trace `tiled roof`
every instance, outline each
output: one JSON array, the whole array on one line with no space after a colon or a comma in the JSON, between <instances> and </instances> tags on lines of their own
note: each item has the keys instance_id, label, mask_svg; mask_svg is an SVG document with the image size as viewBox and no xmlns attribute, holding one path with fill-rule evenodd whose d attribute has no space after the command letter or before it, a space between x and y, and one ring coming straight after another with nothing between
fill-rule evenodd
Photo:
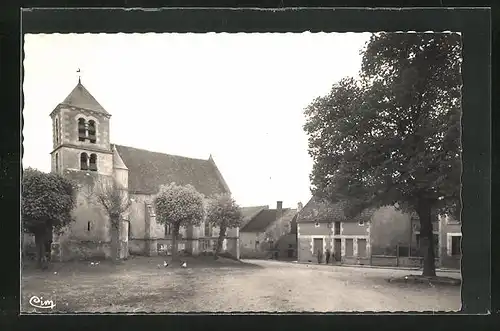
<instances>
[{"instance_id":1,"label":"tiled roof","mask_svg":"<svg viewBox=\"0 0 500 331\"><path fill-rule=\"evenodd\" d=\"M64 100L62 103L63 104L75 107L91 110L107 115L109 114L97 101L83 85L79 81L75 88L72 91Z\"/></svg>"},{"instance_id":2,"label":"tiled roof","mask_svg":"<svg viewBox=\"0 0 500 331\"><path fill-rule=\"evenodd\" d=\"M276 216L277 210L275 209L264 209L257 214L245 225L241 228L240 232L263 232L272 223L276 220ZM290 209L285 207L282 211L282 214L285 215Z\"/></svg>"},{"instance_id":3,"label":"tiled roof","mask_svg":"<svg viewBox=\"0 0 500 331\"><path fill-rule=\"evenodd\" d=\"M370 209L365 210L357 217L347 219L344 214L342 204L338 203L333 204L319 199L313 196L298 214L297 223L318 222L332 222L336 221L349 222L369 221L374 211Z\"/></svg>"},{"instance_id":4,"label":"tiled roof","mask_svg":"<svg viewBox=\"0 0 500 331\"><path fill-rule=\"evenodd\" d=\"M269 206L265 205L267 206L255 206L245 207L241 207L241 211L243 219L240 225L240 228L244 226L258 213L262 210L267 209L269 209Z\"/></svg>"},{"instance_id":5,"label":"tiled roof","mask_svg":"<svg viewBox=\"0 0 500 331\"><path fill-rule=\"evenodd\" d=\"M226 189L222 178L219 174L214 162L210 160L195 159L186 157L153 152L141 149L118 145L114 145L126 166L129 170L128 176L129 180L129 191L132 192L146 194L153 194L157 193L160 185L167 185L173 182L179 185L184 185L191 184L201 193L208 197L214 194L230 193Z\"/></svg>"}]
</instances>

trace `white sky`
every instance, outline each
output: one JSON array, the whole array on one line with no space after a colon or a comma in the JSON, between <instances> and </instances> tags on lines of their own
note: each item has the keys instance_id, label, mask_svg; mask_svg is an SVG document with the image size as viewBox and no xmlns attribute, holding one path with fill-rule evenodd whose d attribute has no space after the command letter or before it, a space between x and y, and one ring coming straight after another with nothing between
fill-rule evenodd
<instances>
[{"instance_id":1,"label":"white sky","mask_svg":"<svg viewBox=\"0 0 500 331\"><path fill-rule=\"evenodd\" d=\"M369 33L332 33L200 34L43 34L25 36L24 85L24 148L23 167L32 167L48 172L50 168L52 129L49 113L67 96L77 83L77 68L81 68L82 83L106 110L112 114L110 127L112 143L177 155L206 159L212 154L217 165L228 184L236 201L242 206L265 205L275 206L277 200L282 200L285 207L296 207L298 202L307 203L311 195L309 177L312 167L312 161L307 152L307 136L302 128L305 121L303 110L316 97L327 94L335 82L346 76L358 75L361 63L360 51L369 37Z\"/></svg>"}]
</instances>

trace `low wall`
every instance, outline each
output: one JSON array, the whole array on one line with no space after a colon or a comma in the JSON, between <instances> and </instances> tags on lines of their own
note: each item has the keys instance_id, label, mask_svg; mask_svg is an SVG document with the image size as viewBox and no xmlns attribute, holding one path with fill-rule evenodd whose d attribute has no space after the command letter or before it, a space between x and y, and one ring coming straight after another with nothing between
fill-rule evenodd
<instances>
[{"instance_id":1,"label":"low wall","mask_svg":"<svg viewBox=\"0 0 500 331\"><path fill-rule=\"evenodd\" d=\"M243 251L242 249L241 254L241 258L252 259L265 259L271 256L269 252L254 251L248 250Z\"/></svg>"},{"instance_id":2,"label":"low wall","mask_svg":"<svg viewBox=\"0 0 500 331\"><path fill-rule=\"evenodd\" d=\"M52 249L56 251L53 253L53 257L61 261L80 260L95 260L106 259L111 257L111 251L110 242L90 241L69 240L58 243L54 243Z\"/></svg>"},{"instance_id":3,"label":"low wall","mask_svg":"<svg viewBox=\"0 0 500 331\"><path fill-rule=\"evenodd\" d=\"M201 248L200 242L207 239L197 239L193 240L181 239L177 241L178 248L177 251L181 254L192 254L193 250L195 253L192 255L197 255L203 252L211 252L214 250L217 239L209 239L209 244ZM130 239L128 245L130 255L147 255L148 245L149 240L143 239ZM156 239L152 240L154 244L156 244L158 254L169 256L172 254L172 238L165 239ZM226 252L235 257L237 257L237 238L225 238L226 241L221 250L221 253ZM197 245L197 250L192 248Z\"/></svg>"},{"instance_id":4,"label":"low wall","mask_svg":"<svg viewBox=\"0 0 500 331\"><path fill-rule=\"evenodd\" d=\"M442 267L447 268L460 270L461 268L461 257L459 256L446 256L442 258Z\"/></svg>"},{"instance_id":5,"label":"low wall","mask_svg":"<svg viewBox=\"0 0 500 331\"><path fill-rule=\"evenodd\" d=\"M418 268L422 267L423 263L423 257L404 257L390 256L376 255L372 255L370 264L374 266L402 267L413 268ZM435 262L436 267L440 267L440 261L436 257Z\"/></svg>"},{"instance_id":6,"label":"low wall","mask_svg":"<svg viewBox=\"0 0 500 331\"><path fill-rule=\"evenodd\" d=\"M342 257L342 259L341 263L343 264L362 265L369 265L370 263L370 258L347 257Z\"/></svg>"}]
</instances>

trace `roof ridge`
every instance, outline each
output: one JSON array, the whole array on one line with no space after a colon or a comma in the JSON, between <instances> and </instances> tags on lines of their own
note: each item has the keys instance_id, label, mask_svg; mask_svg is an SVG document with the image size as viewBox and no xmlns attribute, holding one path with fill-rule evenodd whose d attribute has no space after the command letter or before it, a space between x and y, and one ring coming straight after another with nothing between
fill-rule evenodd
<instances>
[{"instance_id":1,"label":"roof ridge","mask_svg":"<svg viewBox=\"0 0 500 331\"><path fill-rule=\"evenodd\" d=\"M142 151L150 153L158 154L162 155L166 155L175 157L187 159L200 161L204 161L208 162L208 159L195 158L179 155L166 153L155 151L154 151L147 149L134 147L116 144L112 144L119 147L121 147Z\"/></svg>"}]
</instances>

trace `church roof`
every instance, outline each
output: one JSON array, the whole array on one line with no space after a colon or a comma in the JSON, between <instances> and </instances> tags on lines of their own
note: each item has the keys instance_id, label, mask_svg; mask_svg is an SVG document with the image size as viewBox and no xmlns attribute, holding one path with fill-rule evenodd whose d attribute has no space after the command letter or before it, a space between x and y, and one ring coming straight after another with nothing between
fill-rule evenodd
<instances>
[{"instance_id":1,"label":"church roof","mask_svg":"<svg viewBox=\"0 0 500 331\"><path fill-rule=\"evenodd\" d=\"M129 180L129 191L144 194L153 194L157 193L160 185L167 185L173 182L179 185L184 185L191 184L201 193L208 197L215 194L229 193L228 189L213 160L204 160L160 153L119 145L114 145L126 166L129 170L128 176Z\"/></svg>"},{"instance_id":2,"label":"church roof","mask_svg":"<svg viewBox=\"0 0 500 331\"><path fill-rule=\"evenodd\" d=\"M101 113L101 114L110 115L98 102L82 84L80 79L78 83L75 87L71 92L64 100L61 104L63 104L71 106L90 110Z\"/></svg>"}]
</instances>

